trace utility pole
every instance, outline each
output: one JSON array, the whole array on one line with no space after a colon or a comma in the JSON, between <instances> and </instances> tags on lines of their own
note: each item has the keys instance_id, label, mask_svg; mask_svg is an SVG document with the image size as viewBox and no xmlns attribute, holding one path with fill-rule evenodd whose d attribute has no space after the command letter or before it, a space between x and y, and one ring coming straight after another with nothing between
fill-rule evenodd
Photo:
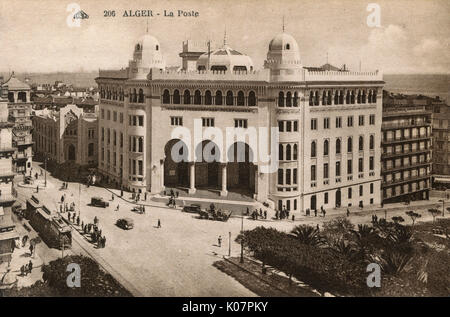
<instances>
[{"instance_id":1,"label":"utility pole","mask_svg":"<svg viewBox=\"0 0 450 317\"><path fill-rule=\"evenodd\" d=\"M241 250L240 263L243 263L244 262L243 255L243 226L244 214L242 211L241 222Z\"/></svg>"},{"instance_id":2,"label":"utility pole","mask_svg":"<svg viewBox=\"0 0 450 317\"><path fill-rule=\"evenodd\" d=\"M47 183L47 176L46 178L47 172L47 156L45 156L44 165L45 174L44 178L45 176L45 181L44 186L46 189Z\"/></svg>"}]
</instances>

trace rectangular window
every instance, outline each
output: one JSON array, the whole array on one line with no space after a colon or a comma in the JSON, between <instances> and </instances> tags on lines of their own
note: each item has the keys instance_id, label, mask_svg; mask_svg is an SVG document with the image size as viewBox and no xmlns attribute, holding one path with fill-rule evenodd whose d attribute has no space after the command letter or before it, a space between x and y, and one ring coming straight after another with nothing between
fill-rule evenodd
<instances>
[{"instance_id":1,"label":"rectangular window","mask_svg":"<svg viewBox=\"0 0 450 317\"><path fill-rule=\"evenodd\" d=\"M138 160L138 175L143 175L143 162L142 160Z\"/></svg>"},{"instance_id":2,"label":"rectangular window","mask_svg":"<svg viewBox=\"0 0 450 317\"><path fill-rule=\"evenodd\" d=\"M375 157L371 156L369 158L369 170L373 170L374 168L374 158Z\"/></svg>"},{"instance_id":3,"label":"rectangular window","mask_svg":"<svg viewBox=\"0 0 450 317\"><path fill-rule=\"evenodd\" d=\"M140 127L144 126L144 116L138 116L139 126L142 126Z\"/></svg>"},{"instance_id":4,"label":"rectangular window","mask_svg":"<svg viewBox=\"0 0 450 317\"><path fill-rule=\"evenodd\" d=\"M107 110L107 120L110 120L111 118L111 114L110 110Z\"/></svg>"},{"instance_id":5,"label":"rectangular window","mask_svg":"<svg viewBox=\"0 0 450 317\"><path fill-rule=\"evenodd\" d=\"M324 163L323 170L324 168L323 173L323 175L324 179L328 179L329 175L328 163Z\"/></svg>"},{"instance_id":6,"label":"rectangular window","mask_svg":"<svg viewBox=\"0 0 450 317\"><path fill-rule=\"evenodd\" d=\"M347 126L349 127L353 127L353 116L348 116L347 119Z\"/></svg>"},{"instance_id":7,"label":"rectangular window","mask_svg":"<svg viewBox=\"0 0 450 317\"><path fill-rule=\"evenodd\" d=\"M359 126L364 126L364 115L360 115L358 119Z\"/></svg>"},{"instance_id":8,"label":"rectangular window","mask_svg":"<svg viewBox=\"0 0 450 317\"><path fill-rule=\"evenodd\" d=\"M374 190L374 186L373 183L370 183L370 194L373 194Z\"/></svg>"},{"instance_id":9,"label":"rectangular window","mask_svg":"<svg viewBox=\"0 0 450 317\"><path fill-rule=\"evenodd\" d=\"M375 114L371 114L369 118L369 124L371 125L375 125Z\"/></svg>"},{"instance_id":10,"label":"rectangular window","mask_svg":"<svg viewBox=\"0 0 450 317\"><path fill-rule=\"evenodd\" d=\"M338 178L341 174L341 170L340 161L337 161L336 164L336 175Z\"/></svg>"},{"instance_id":11,"label":"rectangular window","mask_svg":"<svg viewBox=\"0 0 450 317\"><path fill-rule=\"evenodd\" d=\"M113 113L113 121L116 122L117 122L117 113L115 110Z\"/></svg>"},{"instance_id":12,"label":"rectangular window","mask_svg":"<svg viewBox=\"0 0 450 317\"><path fill-rule=\"evenodd\" d=\"M292 122L290 121L286 121L286 132L291 132L292 130Z\"/></svg>"},{"instance_id":13,"label":"rectangular window","mask_svg":"<svg viewBox=\"0 0 450 317\"><path fill-rule=\"evenodd\" d=\"M359 158L358 163L358 170L361 174L363 171L363 158Z\"/></svg>"},{"instance_id":14,"label":"rectangular window","mask_svg":"<svg viewBox=\"0 0 450 317\"><path fill-rule=\"evenodd\" d=\"M311 119L311 130L317 130L317 119Z\"/></svg>"},{"instance_id":15,"label":"rectangular window","mask_svg":"<svg viewBox=\"0 0 450 317\"><path fill-rule=\"evenodd\" d=\"M352 173L352 159L349 159L347 162L347 174L351 175Z\"/></svg>"},{"instance_id":16,"label":"rectangular window","mask_svg":"<svg viewBox=\"0 0 450 317\"><path fill-rule=\"evenodd\" d=\"M183 124L183 122L182 117L170 117L171 121L171 126L182 126Z\"/></svg>"},{"instance_id":17,"label":"rectangular window","mask_svg":"<svg viewBox=\"0 0 450 317\"><path fill-rule=\"evenodd\" d=\"M297 184L297 168L294 168L293 171L293 184Z\"/></svg>"},{"instance_id":18,"label":"rectangular window","mask_svg":"<svg viewBox=\"0 0 450 317\"><path fill-rule=\"evenodd\" d=\"M363 185L360 185L359 188L359 196L363 196Z\"/></svg>"},{"instance_id":19,"label":"rectangular window","mask_svg":"<svg viewBox=\"0 0 450 317\"><path fill-rule=\"evenodd\" d=\"M101 109L101 119L104 119L105 117L105 113L104 109Z\"/></svg>"},{"instance_id":20,"label":"rectangular window","mask_svg":"<svg viewBox=\"0 0 450 317\"><path fill-rule=\"evenodd\" d=\"M330 118L324 118L324 129L329 129L330 128L329 119Z\"/></svg>"},{"instance_id":21,"label":"rectangular window","mask_svg":"<svg viewBox=\"0 0 450 317\"><path fill-rule=\"evenodd\" d=\"M280 120L281 121L278 121L279 132L284 132L284 121Z\"/></svg>"},{"instance_id":22,"label":"rectangular window","mask_svg":"<svg viewBox=\"0 0 450 317\"><path fill-rule=\"evenodd\" d=\"M205 127L214 127L214 118L202 118L202 126Z\"/></svg>"},{"instance_id":23,"label":"rectangular window","mask_svg":"<svg viewBox=\"0 0 450 317\"><path fill-rule=\"evenodd\" d=\"M278 185L283 185L283 171L282 169L278 169Z\"/></svg>"},{"instance_id":24,"label":"rectangular window","mask_svg":"<svg viewBox=\"0 0 450 317\"><path fill-rule=\"evenodd\" d=\"M102 128L102 133L101 140L104 141L105 131L103 126Z\"/></svg>"},{"instance_id":25,"label":"rectangular window","mask_svg":"<svg viewBox=\"0 0 450 317\"><path fill-rule=\"evenodd\" d=\"M245 128L245 130L248 126L248 120L246 119L234 119L235 127L236 128Z\"/></svg>"},{"instance_id":26,"label":"rectangular window","mask_svg":"<svg viewBox=\"0 0 450 317\"><path fill-rule=\"evenodd\" d=\"M120 113L119 116L119 121L122 125L123 121L124 117L123 118L123 113Z\"/></svg>"},{"instance_id":27,"label":"rectangular window","mask_svg":"<svg viewBox=\"0 0 450 317\"><path fill-rule=\"evenodd\" d=\"M336 117L336 128L341 128L342 126L342 118L340 117Z\"/></svg>"},{"instance_id":28,"label":"rectangular window","mask_svg":"<svg viewBox=\"0 0 450 317\"><path fill-rule=\"evenodd\" d=\"M294 132L298 132L298 121L294 121L293 124L293 130Z\"/></svg>"},{"instance_id":29,"label":"rectangular window","mask_svg":"<svg viewBox=\"0 0 450 317\"><path fill-rule=\"evenodd\" d=\"M290 169L286 169L286 184L289 185L291 184L291 171Z\"/></svg>"},{"instance_id":30,"label":"rectangular window","mask_svg":"<svg viewBox=\"0 0 450 317\"><path fill-rule=\"evenodd\" d=\"M122 149L123 145L123 134L121 131L120 136L120 146Z\"/></svg>"},{"instance_id":31,"label":"rectangular window","mask_svg":"<svg viewBox=\"0 0 450 317\"><path fill-rule=\"evenodd\" d=\"M352 197L352 188L348 188L348 199L351 199Z\"/></svg>"},{"instance_id":32,"label":"rectangular window","mask_svg":"<svg viewBox=\"0 0 450 317\"><path fill-rule=\"evenodd\" d=\"M324 196L324 204L328 204L328 193L325 193Z\"/></svg>"},{"instance_id":33,"label":"rectangular window","mask_svg":"<svg viewBox=\"0 0 450 317\"><path fill-rule=\"evenodd\" d=\"M316 167L315 165L311 165L311 181L316 181Z\"/></svg>"}]
</instances>

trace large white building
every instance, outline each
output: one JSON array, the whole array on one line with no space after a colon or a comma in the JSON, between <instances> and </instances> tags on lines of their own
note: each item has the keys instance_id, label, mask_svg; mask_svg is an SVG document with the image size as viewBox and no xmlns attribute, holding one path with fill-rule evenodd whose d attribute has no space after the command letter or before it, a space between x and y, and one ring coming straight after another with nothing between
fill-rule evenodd
<instances>
[{"instance_id":1,"label":"large white building","mask_svg":"<svg viewBox=\"0 0 450 317\"><path fill-rule=\"evenodd\" d=\"M229 47L225 42L221 48L199 52L197 44L195 53L190 54L185 42L182 55L184 70L169 70L165 64L161 46L156 38L147 34L135 43L133 58L126 69L100 71L97 80L100 92L99 141L99 171L109 181L132 190L158 193L167 188L184 188L193 194L197 188L207 188L223 195L236 191L250 195L259 201L273 201L276 208L299 210L375 204L380 203L380 145L383 78L381 72L354 72L346 70L333 71L303 67L298 44L293 37L283 32L273 38L268 47L267 57L263 69L256 71L250 57ZM248 140L234 143L223 142L211 135L190 144L182 135L172 134L174 129L181 126L194 135L194 119L199 119L205 134L212 127L220 128L225 135L226 127L250 133L251 128L279 127L279 144L274 147L279 150L278 169L271 173L264 172L265 163L258 161L262 152L275 153L271 147L272 135L258 133L259 143L257 148ZM240 162L225 161L236 156L237 144L244 144L245 156ZM194 158L193 154L202 151L218 159L213 162ZM185 160L177 163L170 154L175 144L176 150ZM178 142L181 137L185 143L180 149ZM194 69L193 58L198 60Z\"/></svg>"}]
</instances>

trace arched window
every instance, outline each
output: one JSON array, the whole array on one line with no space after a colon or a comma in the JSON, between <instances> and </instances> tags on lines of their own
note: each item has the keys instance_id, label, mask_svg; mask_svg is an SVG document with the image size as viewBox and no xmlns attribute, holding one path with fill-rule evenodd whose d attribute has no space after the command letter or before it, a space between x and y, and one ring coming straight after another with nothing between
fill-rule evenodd
<instances>
[{"instance_id":1,"label":"arched window","mask_svg":"<svg viewBox=\"0 0 450 317\"><path fill-rule=\"evenodd\" d=\"M359 151L363 151L364 149L364 141L363 136L359 136Z\"/></svg>"},{"instance_id":2,"label":"arched window","mask_svg":"<svg viewBox=\"0 0 450 317\"><path fill-rule=\"evenodd\" d=\"M284 94L281 90L279 93L278 102L278 107L284 107Z\"/></svg>"},{"instance_id":3,"label":"arched window","mask_svg":"<svg viewBox=\"0 0 450 317\"><path fill-rule=\"evenodd\" d=\"M357 101L358 104L362 103L361 102L361 92L362 91L358 90Z\"/></svg>"},{"instance_id":4,"label":"arched window","mask_svg":"<svg viewBox=\"0 0 450 317\"><path fill-rule=\"evenodd\" d=\"M340 154L341 152L341 139L338 138L336 141L336 154Z\"/></svg>"},{"instance_id":5,"label":"arched window","mask_svg":"<svg viewBox=\"0 0 450 317\"><path fill-rule=\"evenodd\" d=\"M129 91L129 102L133 102L133 94L131 88Z\"/></svg>"},{"instance_id":6,"label":"arched window","mask_svg":"<svg viewBox=\"0 0 450 317\"><path fill-rule=\"evenodd\" d=\"M311 143L311 156L312 158L316 157L316 143L317 142L313 141Z\"/></svg>"},{"instance_id":7,"label":"arched window","mask_svg":"<svg viewBox=\"0 0 450 317\"><path fill-rule=\"evenodd\" d=\"M175 89L177 90L174 90L173 97L173 104L180 104L181 102L181 100L179 90Z\"/></svg>"},{"instance_id":8,"label":"arched window","mask_svg":"<svg viewBox=\"0 0 450 317\"><path fill-rule=\"evenodd\" d=\"M339 92L337 91L335 91L334 98L334 104L337 105L339 104Z\"/></svg>"},{"instance_id":9,"label":"arched window","mask_svg":"<svg viewBox=\"0 0 450 317\"><path fill-rule=\"evenodd\" d=\"M368 103L372 103L372 90L369 90L368 93Z\"/></svg>"},{"instance_id":10,"label":"arched window","mask_svg":"<svg viewBox=\"0 0 450 317\"><path fill-rule=\"evenodd\" d=\"M215 105L222 105L222 93L219 89L217 92L216 90L215 101Z\"/></svg>"},{"instance_id":11,"label":"arched window","mask_svg":"<svg viewBox=\"0 0 450 317\"><path fill-rule=\"evenodd\" d=\"M139 89L139 103L144 103L144 94L142 89Z\"/></svg>"},{"instance_id":12,"label":"arched window","mask_svg":"<svg viewBox=\"0 0 450 317\"><path fill-rule=\"evenodd\" d=\"M330 141L326 140L324 142L323 150L323 154L324 156L328 156L329 152L329 142Z\"/></svg>"},{"instance_id":13,"label":"arched window","mask_svg":"<svg viewBox=\"0 0 450 317\"><path fill-rule=\"evenodd\" d=\"M328 91L327 98L327 104L330 105L332 104L332 91Z\"/></svg>"},{"instance_id":14,"label":"arched window","mask_svg":"<svg viewBox=\"0 0 450 317\"><path fill-rule=\"evenodd\" d=\"M352 89L351 94L351 104L355 104L355 93Z\"/></svg>"},{"instance_id":15,"label":"arched window","mask_svg":"<svg viewBox=\"0 0 450 317\"><path fill-rule=\"evenodd\" d=\"M370 150L373 150L374 148L374 136L372 135L370 135L369 142L369 146Z\"/></svg>"},{"instance_id":16,"label":"arched window","mask_svg":"<svg viewBox=\"0 0 450 317\"><path fill-rule=\"evenodd\" d=\"M248 106L256 106L256 95L254 91L250 91L248 98Z\"/></svg>"},{"instance_id":17,"label":"arched window","mask_svg":"<svg viewBox=\"0 0 450 317\"><path fill-rule=\"evenodd\" d=\"M293 160L297 160L298 158L298 148L297 144L294 144L293 147Z\"/></svg>"},{"instance_id":18,"label":"arched window","mask_svg":"<svg viewBox=\"0 0 450 317\"><path fill-rule=\"evenodd\" d=\"M292 96L291 92L287 92L286 97L286 107L292 107Z\"/></svg>"},{"instance_id":19,"label":"arched window","mask_svg":"<svg viewBox=\"0 0 450 317\"><path fill-rule=\"evenodd\" d=\"M315 91L315 98L314 105L317 105L315 106L319 105L319 92L317 91Z\"/></svg>"},{"instance_id":20,"label":"arched window","mask_svg":"<svg viewBox=\"0 0 450 317\"><path fill-rule=\"evenodd\" d=\"M309 106L313 106L314 102L314 94L311 90L309 96Z\"/></svg>"},{"instance_id":21,"label":"arched window","mask_svg":"<svg viewBox=\"0 0 450 317\"><path fill-rule=\"evenodd\" d=\"M170 102L170 93L168 89L165 89L163 95L163 104L169 104Z\"/></svg>"},{"instance_id":22,"label":"arched window","mask_svg":"<svg viewBox=\"0 0 450 317\"><path fill-rule=\"evenodd\" d=\"M283 145L281 144L279 144L279 160L284 160L284 156Z\"/></svg>"},{"instance_id":23,"label":"arched window","mask_svg":"<svg viewBox=\"0 0 450 317\"><path fill-rule=\"evenodd\" d=\"M350 152L348 153L352 152L352 137L348 137L347 148L347 152Z\"/></svg>"},{"instance_id":24,"label":"arched window","mask_svg":"<svg viewBox=\"0 0 450 317\"><path fill-rule=\"evenodd\" d=\"M133 102L136 103L137 101L137 93L136 89L133 89Z\"/></svg>"},{"instance_id":25,"label":"arched window","mask_svg":"<svg viewBox=\"0 0 450 317\"><path fill-rule=\"evenodd\" d=\"M294 107L298 107L298 93L296 92L294 92L293 105Z\"/></svg>"},{"instance_id":26,"label":"arched window","mask_svg":"<svg viewBox=\"0 0 450 317\"><path fill-rule=\"evenodd\" d=\"M183 97L183 103L186 104L190 104L191 102L191 98L190 91L186 89L184 92Z\"/></svg>"},{"instance_id":27,"label":"arched window","mask_svg":"<svg viewBox=\"0 0 450 317\"><path fill-rule=\"evenodd\" d=\"M156 45L155 50L158 51L159 49L159 45Z\"/></svg>"},{"instance_id":28,"label":"arched window","mask_svg":"<svg viewBox=\"0 0 450 317\"><path fill-rule=\"evenodd\" d=\"M286 149L286 160L291 160L291 145L289 144L287 144Z\"/></svg>"},{"instance_id":29,"label":"arched window","mask_svg":"<svg viewBox=\"0 0 450 317\"><path fill-rule=\"evenodd\" d=\"M234 103L233 92L231 91L227 91L226 100L226 105L232 106Z\"/></svg>"},{"instance_id":30,"label":"arched window","mask_svg":"<svg viewBox=\"0 0 450 317\"><path fill-rule=\"evenodd\" d=\"M346 96L346 104L350 104L350 91L347 91Z\"/></svg>"},{"instance_id":31,"label":"arched window","mask_svg":"<svg viewBox=\"0 0 450 317\"><path fill-rule=\"evenodd\" d=\"M376 103L377 101L377 91L375 88L373 95L373 103Z\"/></svg>"},{"instance_id":32,"label":"arched window","mask_svg":"<svg viewBox=\"0 0 450 317\"><path fill-rule=\"evenodd\" d=\"M340 91L339 100L339 104L344 104L344 91L342 90Z\"/></svg>"},{"instance_id":33,"label":"arched window","mask_svg":"<svg viewBox=\"0 0 450 317\"><path fill-rule=\"evenodd\" d=\"M366 92L367 91L363 90L362 97L362 103L365 104L366 102Z\"/></svg>"},{"instance_id":34,"label":"arched window","mask_svg":"<svg viewBox=\"0 0 450 317\"><path fill-rule=\"evenodd\" d=\"M194 104L196 105L200 105L201 103L201 92L198 90L196 90L194 94Z\"/></svg>"},{"instance_id":35,"label":"arched window","mask_svg":"<svg viewBox=\"0 0 450 317\"><path fill-rule=\"evenodd\" d=\"M244 93L241 91L239 91L237 97L237 105L240 106L244 106L245 104L245 100Z\"/></svg>"},{"instance_id":36,"label":"arched window","mask_svg":"<svg viewBox=\"0 0 450 317\"><path fill-rule=\"evenodd\" d=\"M326 91L323 91L322 98L322 105L327 105L327 95Z\"/></svg>"},{"instance_id":37,"label":"arched window","mask_svg":"<svg viewBox=\"0 0 450 317\"><path fill-rule=\"evenodd\" d=\"M212 105L212 96L210 91L208 89L205 93L205 105Z\"/></svg>"},{"instance_id":38,"label":"arched window","mask_svg":"<svg viewBox=\"0 0 450 317\"><path fill-rule=\"evenodd\" d=\"M285 50L290 50L290 44L288 44L290 43L286 44L285 48L287 49Z\"/></svg>"}]
</instances>

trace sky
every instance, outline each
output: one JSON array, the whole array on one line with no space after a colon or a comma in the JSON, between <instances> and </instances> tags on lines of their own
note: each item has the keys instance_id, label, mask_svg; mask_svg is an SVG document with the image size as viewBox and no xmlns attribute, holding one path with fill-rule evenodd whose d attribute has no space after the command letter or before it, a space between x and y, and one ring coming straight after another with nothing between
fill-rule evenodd
<instances>
[{"instance_id":1,"label":"sky","mask_svg":"<svg viewBox=\"0 0 450 317\"><path fill-rule=\"evenodd\" d=\"M346 65L349 69L366 71L379 69L385 73L450 73L450 0L389 0L385 1L341 0L149 0L136 1L128 0L38 0L0 0L0 72L33 72L88 71L126 67L131 59L135 41L145 33L148 23L148 33L156 37L161 43L161 49L168 65L181 65L181 58L177 55L181 52L183 40L189 39L202 41L210 39L222 44L226 29L227 45L252 57L255 68L262 68L270 40L282 31L283 15L285 22L285 32L291 34L298 42L303 66L319 66L327 62L337 66ZM75 2L90 17L81 21L81 27L71 27L67 24L68 6ZM367 11L367 5L375 2L380 8L380 26L368 25L367 18L373 11ZM152 10L155 17L123 17L124 10ZM163 17L164 10L177 14L177 10L198 12L198 17ZM115 10L115 17L104 17L104 10Z\"/></svg>"}]
</instances>

